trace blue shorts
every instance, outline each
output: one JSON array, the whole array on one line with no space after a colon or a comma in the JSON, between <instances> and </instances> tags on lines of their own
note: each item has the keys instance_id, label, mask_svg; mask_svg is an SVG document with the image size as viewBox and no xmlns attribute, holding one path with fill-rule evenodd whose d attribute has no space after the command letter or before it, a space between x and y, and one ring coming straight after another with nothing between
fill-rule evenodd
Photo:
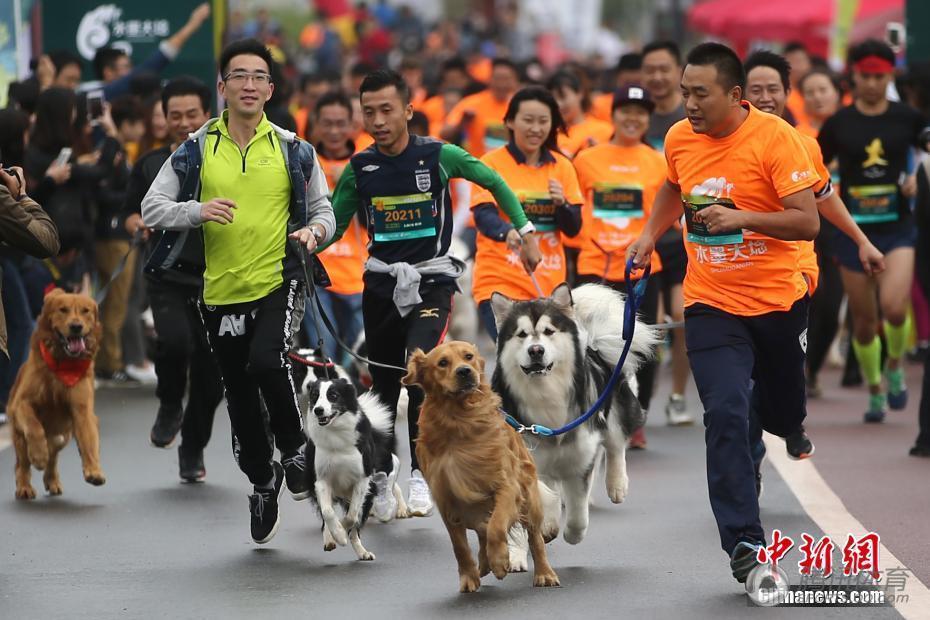
<instances>
[{"instance_id":1,"label":"blue shorts","mask_svg":"<svg viewBox=\"0 0 930 620\"><path fill-rule=\"evenodd\" d=\"M896 249L904 247L914 248L916 244L917 232L915 225L905 229L888 233L876 233L868 234L868 238L879 251L886 255ZM859 258L859 250L857 245L846 235L837 231L833 244L835 255L841 266L858 273L865 273Z\"/></svg>"}]
</instances>

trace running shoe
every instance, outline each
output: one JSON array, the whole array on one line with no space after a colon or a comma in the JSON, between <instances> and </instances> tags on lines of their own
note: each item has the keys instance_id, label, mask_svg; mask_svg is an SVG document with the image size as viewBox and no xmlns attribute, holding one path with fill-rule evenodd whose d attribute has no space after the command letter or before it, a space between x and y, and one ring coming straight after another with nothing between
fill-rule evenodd
<instances>
[{"instance_id":1,"label":"running shoe","mask_svg":"<svg viewBox=\"0 0 930 620\"><path fill-rule=\"evenodd\" d=\"M299 501L307 499L310 494L310 490L307 484L305 472L306 468L306 462L304 448L303 446L299 450L287 456L282 456L282 463L286 479L286 485L294 500Z\"/></svg>"},{"instance_id":2,"label":"running shoe","mask_svg":"<svg viewBox=\"0 0 930 620\"><path fill-rule=\"evenodd\" d=\"M645 434L644 427L641 427L632 433L628 440L628 449L641 450L646 448L647 444L647 440Z\"/></svg>"},{"instance_id":3,"label":"running shoe","mask_svg":"<svg viewBox=\"0 0 930 620\"><path fill-rule=\"evenodd\" d=\"M689 425L694 423L694 417L687 411L686 402L683 395L677 394L671 394L666 405L665 410L668 425L673 426Z\"/></svg>"},{"instance_id":4,"label":"running shoe","mask_svg":"<svg viewBox=\"0 0 930 620\"><path fill-rule=\"evenodd\" d=\"M154 424L150 432L150 441L153 446L159 448L169 448L174 441L181 427L183 419L183 410L180 406L174 407L162 404L159 407Z\"/></svg>"},{"instance_id":5,"label":"running shoe","mask_svg":"<svg viewBox=\"0 0 930 620\"><path fill-rule=\"evenodd\" d=\"M423 477L421 471L417 469L413 471L409 480L408 498L407 503L411 515L423 517L428 516L432 513L433 507L433 502L429 488L427 483Z\"/></svg>"},{"instance_id":6,"label":"running shoe","mask_svg":"<svg viewBox=\"0 0 930 620\"><path fill-rule=\"evenodd\" d=\"M883 422L886 414L885 411L885 395L881 393L870 395L869 404L869 408L864 415L864 421L867 423L879 423Z\"/></svg>"},{"instance_id":7,"label":"running shoe","mask_svg":"<svg viewBox=\"0 0 930 620\"><path fill-rule=\"evenodd\" d=\"M906 408L908 399L908 392L904 380L904 374L903 369L899 368L895 370L885 370L884 374L888 385L887 400L889 408L893 410L902 410Z\"/></svg>"},{"instance_id":8,"label":"running shoe","mask_svg":"<svg viewBox=\"0 0 930 620\"><path fill-rule=\"evenodd\" d=\"M803 426L800 426L798 430L785 438L786 450L790 458L794 460L801 460L813 456L815 450L815 446L809 438Z\"/></svg>"},{"instance_id":9,"label":"running shoe","mask_svg":"<svg viewBox=\"0 0 930 620\"><path fill-rule=\"evenodd\" d=\"M284 469L280 463L274 461L273 466L275 477L273 488L265 489L254 487L254 493L249 496L249 501L251 517L251 535L254 542L258 544L264 544L268 542L275 536L280 523L279 498L284 489L285 475Z\"/></svg>"},{"instance_id":10,"label":"running shoe","mask_svg":"<svg viewBox=\"0 0 930 620\"><path fill-rule=\"evenodd\" d=\"M751 571L760 564L758 560L758 551L764 545L757 543L752 543L745 541L740 541L731 554L730 565L733 576L740 583L745 583Z\"/></svg>"},{"instance_id":11,"label":"running shoe","mask_svg":"<svg viewBox=\"0 0 930 620\"><path fill-rule=\"evenodd\" d=\"M372 512L379 521L386 523L394 519L397 512L397 500L393 492L399 469L399 460L396 455L392 455L392 471L388 474L381 472L377 472L372 476L372 480L375 484L376 490L376 494L373 500L372 508Z\"/></svg>"},{"instance_id":12,"label":"running shoe","mask_svg":"<svg viewBox=\"0 0 930 620\"><path fill-rule=\"evenodd\" d=\"M199 483L204 481L206 474L203 457L203 451L200 450L192 454L187 454L179 447L178 453L179 459L179 477L183 483Z\"/></svg>"}]
</instances>

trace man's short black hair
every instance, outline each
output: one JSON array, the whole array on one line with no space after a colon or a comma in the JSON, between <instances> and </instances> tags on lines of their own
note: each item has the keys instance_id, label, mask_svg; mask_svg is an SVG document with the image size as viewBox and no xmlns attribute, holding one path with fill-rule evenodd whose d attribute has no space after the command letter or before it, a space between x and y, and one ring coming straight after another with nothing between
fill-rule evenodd
<instances>
[{"instance_id":1,"label":"man's short black hair","mask_svg":"<svg viewBox=\"0 0 930 620\"><path fill-rule=\"evenodd\" d=\"M786 93L790 88L789 78L791 69L790 65L786 58L778 54L768 50L759 50L750 55L744 63L744 70L747 78L752 69L759 67L767 67L773 69L778 72L781 82Z\"/></svg>"},{"instance_id":2,"label":"man's short black hair","mask_svg":"<svg viewBox=\"0 0 930 620\"><path fill-rule=\"evenodd\" d=\"M712 65L716 68L718 76L718 82L728 91L737 86L745 91L745 74L742 63L736 53L730 48L725 45L714 42L706 42L698 45L689 52L686 61L687 65L703 66Z\"/></svg>"},{"instance_id":3,"label":"man's short black hair","mask_svg":"<svg viewBox=\"0 0 930 620\"><path fill-rule=\"evenodd\" d=\"M806 46L802 43L798 41L791 41L786 43L784 47L784 54L788 55L787 54L798 51L804 52L805 54L809 55L809 52Z\"/></svg>"},{"instance_id":4,"label":"man's short black hair","mask_svg":"<svg viewBox=\"0 0 930 620\"><path fill-rule=\"evenodd\" d=\"M849 66L869 56L876 56L894 64L896 59L893 51L889 45L882 40L874 39L867 39L852 47L849 53Z\"/></svg>"},{"instance_id":5,"label":"man's short black hair","mask_svg":"<svg viewBox=\"0 0 930 620\"><path fill-rule=\"evenodd\" d=\"M351 101L347 95L341 90L336 90L327 92L320 96L315 105L314 110L315 115L319 115L323 107L334 105L339 105L347 110L350 120L353 116L353 106Z\"/></svg>"},{"instance_id":6,"label":"man's short black hair","mask_svg":"<svg viewBox=\"0 0 930 620\"><path fill-rule=\"evenodd\" d=\"M444 61L441 66L440 75L450 71L459 71L468 74L467 65L464 59L459 56L454 56Z\"/></svg>"},{"instance_id":7,"label":"man's short black hair","mask_svg":"<svg viewBox=\"0 0 930 620\"><path fill-rule=\"evenodd\" d=\"M408 104L410 100L409 86L400 74L390 69L380 69L367 74L360 85L359 92L360 96L366 92L375 92L394 85L404 105Z\"/></svg>"},{"instance_id":8,"label":"man's short black hair","mask_svg":"<svg viewBox=\"0 0 930 620\"><path fill-rule=\"evenodd\" d=\"M74 53L66 50L58 50L47 53L50 59L55 67L56 75L62 71L66 67L70 65L76 65L80 70L82 67L82 61L80 57Z\"/></svg>"},{"instance_id":9,"label":"man's short black hair","mask_svg":"<svg viewBox=\"0 0 930 620\"><path fill-rule=\"evenodd\" d=\"M628 71L636 71L641 70L643 55L639 53L627 53L622 55L619 59L616 69L617 72Z\"/></svg>"},{"instance_id":10,"label":"man's short black hair","mask_svg":"<svg viewBox=\"0 0 930 620\"><path fill-rule=\"evenodd\" d=\"M648 43L643 48L641 55L644 59L647 54L657 51L667 51L675 60L677 65L681 65L681 52L678 44L670 40L660 40Z\"/></svg>"},{"instance_id":11,"label":"man's short black hair","mask_svg":"<svg viewBox=\"0 0 930 620\"><path fill-rule=\"evenodd\" d=\"M520 69L515 62L508 58L501 57L497 57L492 60L491 65L492 70L496 68L501 66L509 68L520 78L521 73Z\"/></svg>"},{"instance_id":12,"label":"man's short black hair","mask_svg":"<svg viewBox=\"0 0 930 620\"><path fill-rule=\"evenodd\" d=\"M209 113L212 97L212 91L207 85L198 79L191 76L180 76L171 80L167 83L162 91L161 96L162 107L166 116L168 113L168 102L172 97L185 96L197 96L200 100L202 109L205 113Z\"/></svg>"},{"instance_id":13,"label":"man's short black hair","mask_svg":"<svg viewBox=\"0 0 930 620\"><path fill-rule=\"evenodd\" d=\"M120 58L128 56L124 50L112 47L106 46L97 49L93 59L93 67L96 78L99 80L104 80L104 69L113 67Z\"/></svg>"},{"instance_id":14,"label":"man's short black hair","mask_svg":"<svg viewBox=\"0 0 930 620\"><path fill-rule=\"evenodd\" d=\"M252 38L248 38L231 42L221 52L219 63L220 74L225 78L227 74L229 64L234 57L241 55L252 55L257 56L266 62L269 72L271 74L274 63L271 53L265 45L259 40Z\"/></svg>"},{"instance_id":15,"label":"man's short black hair","mask_svg":"<svg viewBox=\"0 0 930 620\"><path fill-rule=\"evenodd\" d=\"M133 95L122 95L113 100L110 105L110 113L115 126L118 128L125 122L143 122L145 119L145 110L139 98Z\"/></svg>"}]
</instances>

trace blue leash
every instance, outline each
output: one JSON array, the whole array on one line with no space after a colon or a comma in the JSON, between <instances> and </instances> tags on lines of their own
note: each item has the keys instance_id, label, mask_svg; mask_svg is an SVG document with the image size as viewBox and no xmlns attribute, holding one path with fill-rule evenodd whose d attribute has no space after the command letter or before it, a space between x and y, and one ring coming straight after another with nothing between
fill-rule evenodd
<instances>
[{"instance_id":1,"label":"blue leash","mask_svg":"<svg viewBox=\"0 0 930 620\"><path fill-rule=\"evenodd\" d=\"M520 434L527 433L547 437L556 436L569 432L582 424L602 408L614 389L620 376L631 346L635 327L636 313L645 294L646 287L651 271L650 267L646 267L642 278L637 281L635 285L631 283L631 274L633 267L632 259L627 261L625 269L625 279L627 291L627 298L624 309L622 336L624 340L624 346L620 357L603 391L595 402L584 414L560 428L552 429L540 424L533 424L526 427L509 414L504 413L505 421Z\"/></svg>"}]
</instances>

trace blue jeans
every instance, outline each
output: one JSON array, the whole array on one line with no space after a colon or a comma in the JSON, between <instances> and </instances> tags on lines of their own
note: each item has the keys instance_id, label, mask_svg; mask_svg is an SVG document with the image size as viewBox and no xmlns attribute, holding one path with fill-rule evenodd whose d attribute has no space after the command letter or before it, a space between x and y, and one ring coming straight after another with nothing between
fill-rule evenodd
<instances>
[{"instance_id":1,"label":"blue jeans","mask_svg":"<svg viewBox=\"0 0 930 620\"><path fill-rule=\"evenodd\" d=\"M30 337L34 328L34 324L26 292L18 265L10 259L0 259L0 268L2 268L2 302L5 315L8 340L7 344L9 357L0 356L0 404L6 404L11 387L19 370L28 355Z\"/></svg>"},{"instance_id":2,"label":"blue jeans","mask_svg":"<svg viewBox=\"0 0 930 620\"><path fill-rule=\"evenodd\" d=\"M316 290L326 315L337 330L339 338L349 347L353 347L363 329L362 308L362 294L348 295L336 294L318 287ZM304 327L309 337L311 347L316 348L321 336L323 340L323 350L326 356L341 365L347 365L351 362L350 355L340 350L335 340L324 325L320 325L323 334L318 334L315 326L313 302L308 298L303 320Z\"/></svg>"}]
</instances>

